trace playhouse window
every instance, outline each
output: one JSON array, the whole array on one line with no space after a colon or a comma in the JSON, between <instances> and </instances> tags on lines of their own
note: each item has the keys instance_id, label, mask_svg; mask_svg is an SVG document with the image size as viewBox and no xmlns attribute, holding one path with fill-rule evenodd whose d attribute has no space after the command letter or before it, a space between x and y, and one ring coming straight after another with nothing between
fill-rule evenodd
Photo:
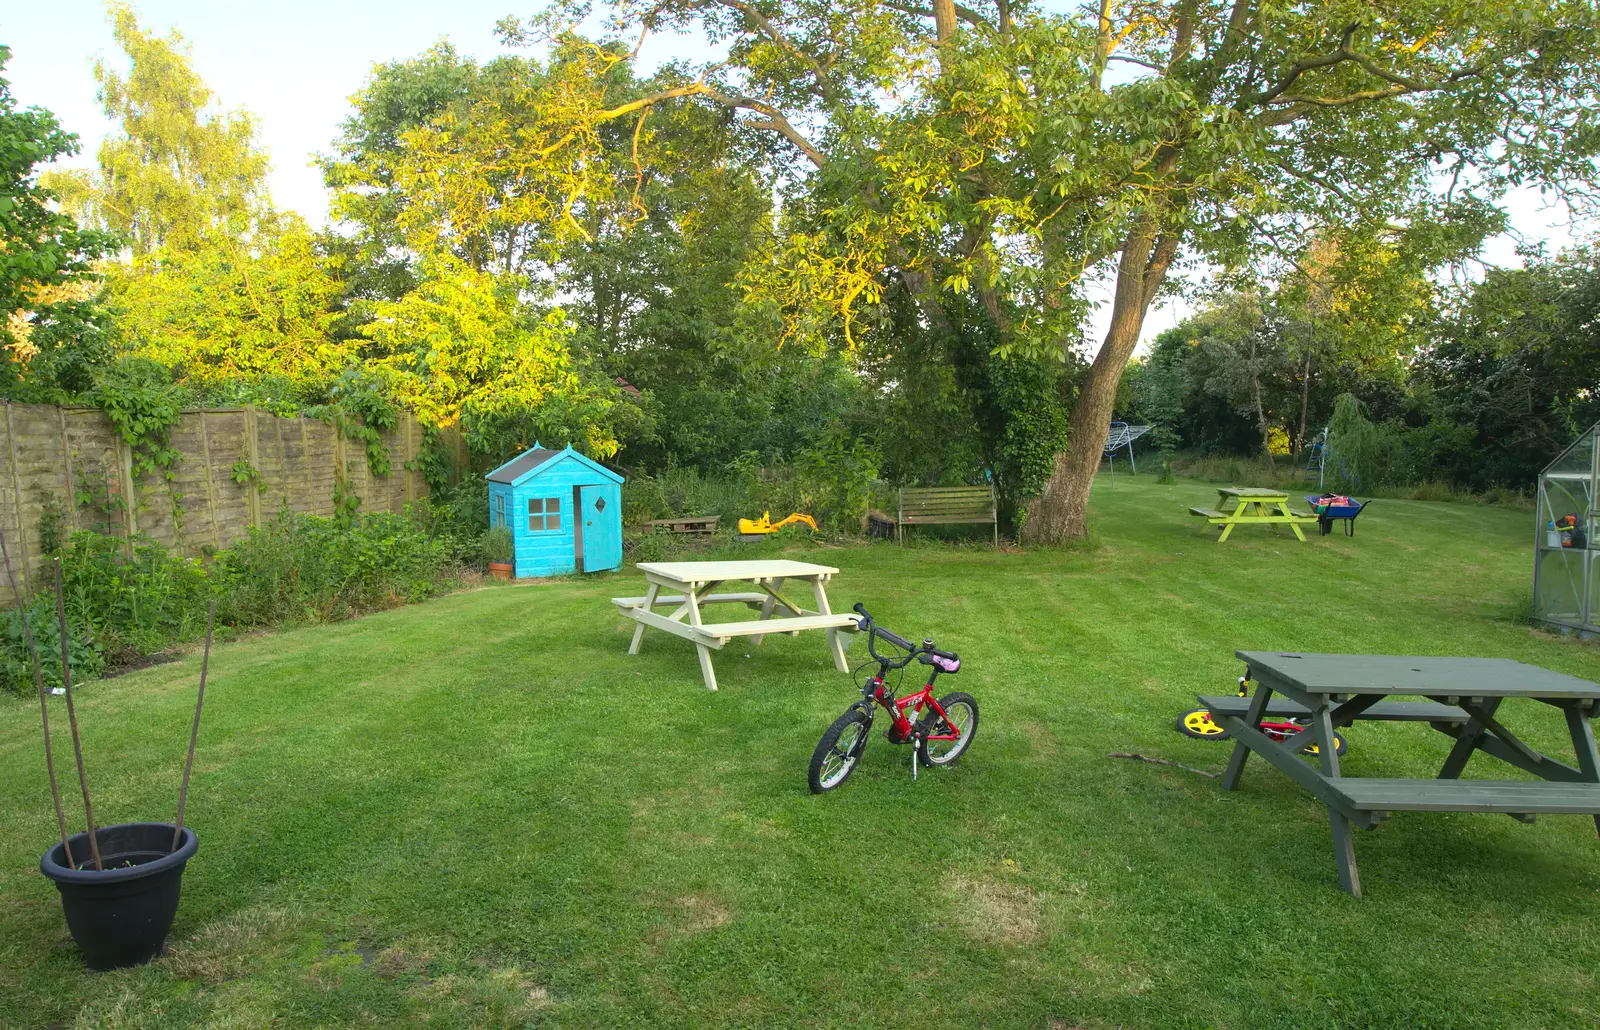
<instances>
[{"instance_id":1,"label":"playhouse window","mask_svg":"<svg viewBox=\"0 0 1600 1030\"><path fill-rule=\"evenodd\" d=\"M561 529L561 503L559 498L530 498L528 502L528 530L532 532L555 531Z\"/></svg>"},{"instance_id":2,"label":"playhouse window","mask_svg":"<svg viewBox=\"0 0 1600 1030\"><path fill-rule=\"evenodd\" d=\"M494 511L495 517L492 521L492 524L498 526L506 526L508 522L506 510L506 499L504 495L500 494L495 497Z\"/></svg>"}]
</instances>

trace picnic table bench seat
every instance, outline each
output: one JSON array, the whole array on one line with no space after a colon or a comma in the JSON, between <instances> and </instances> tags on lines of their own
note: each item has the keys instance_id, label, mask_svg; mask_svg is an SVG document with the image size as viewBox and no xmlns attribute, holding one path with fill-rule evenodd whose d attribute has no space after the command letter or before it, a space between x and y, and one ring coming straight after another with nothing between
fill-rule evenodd
<instances>
[{"instance_id":1,"label":"picnic table bench seat","mask_svg":"<svg viewBox=\"0 0 1600 1030\"><path fill-rule=\"evenodd\" d=\"M1359 714L1360 720L1461 724L1468 721L1470 715L1458 707L1430 701L1382 701L1368 707ZM1199 696L1196 700L1214 716L1245 717L1251 698L1232 695L1217 696ZM1311 714L1311 709L1286 697L1275 695L1267 702L1265 714L1274 716L1305 717Z\"/></svg>"},{"instance_id":2,"label":"picnic table bench seat","mask_svg":"<svg viewBox=\"0 0 1600 1030\"><path fill-rule=\"evenodd\" d=\"M703 595L697 598L699 604L724 603L740 603L759 608L767 599L769 595L761 592L749 592L747 593L727 593ZM637 597L615 597L611 599L612 603L622 609L643 607L648 599L644 596ZM686 597L681 594L659 594L655 599L655 606L677 606L685 603Z\"/></svg>"},{"instance_id":3,"label":"picnic table bench seat","mask_svg":"<svg viewBox=\"0 0 1600 1030\"><path fill-rule=\"evenodd\" d=\"M1333 791L1354 809L1365 811L1489 812L1511 814L1600 814L1600 784L1544 781L1436 779L1431 780L1368 778L1341 778L1331 781Z\"/></svg>"},{"instance_id":4,"label":"picnic table bench seat","mask_svg":"<svg viewBox=\"0 0 1600 1030\"><path fill-rule=\"evenodd\" d=\"M811 614L798 616L726 623L707 623L692 629L694 637L703 638L709 646L721 648L729 639L748 636L761 636L787 632L793 634L802 630L827 629L855 632L860 627L857 618L854 614Z\"/></svg>"},{"instance_id":5,"label":"picnic table bench seat","mask_svg":"<svg viewBox=\"0 0 1600 1030\"><path fill-rule=\"evenodd\" d=\"M1188 510L1190 514L1205 517L1209 519L1226 519L1230 517L1227 513L1211 508L1197 507L1190 507Z\"/></svg>"}]
</instances>

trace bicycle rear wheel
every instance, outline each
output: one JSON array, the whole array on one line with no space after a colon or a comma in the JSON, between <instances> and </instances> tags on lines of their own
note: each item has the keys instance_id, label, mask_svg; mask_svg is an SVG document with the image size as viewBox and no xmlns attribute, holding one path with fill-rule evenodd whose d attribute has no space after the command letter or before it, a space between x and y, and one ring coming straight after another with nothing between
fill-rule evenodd
<instances>
[{"instance_id":1,"label":"bicycle rear wheel","mask_svg":"<svg viewBox=\"0 0 1600 1030\"><path fill-rule=\"evenodd\" d=\"M808 771L808 782L811 792L819 794L834 789L843 784L853 771L867 743L869 724L869 718L856 707L852 707L836 719L823 734L812 756Z\"/></svg>"},{"instance_id":2,"label":"bicycle rear wheel","mask_svg":"<svg viewBox=\"0 0 1600 1030\"><path fill-rule=\"evenodd\" d=\"M930 711L921 721L924 738L919 745L919 758L924 765L939 766L954 762L967 749L975 735L979 719L977 702L972 696L963 692L952 692L939 700L939 705L947 713L944 720ZM946 733L956 730L960 736L955 740L928 740L927 735L933 733Z\"/></svg>"}]
</instances>

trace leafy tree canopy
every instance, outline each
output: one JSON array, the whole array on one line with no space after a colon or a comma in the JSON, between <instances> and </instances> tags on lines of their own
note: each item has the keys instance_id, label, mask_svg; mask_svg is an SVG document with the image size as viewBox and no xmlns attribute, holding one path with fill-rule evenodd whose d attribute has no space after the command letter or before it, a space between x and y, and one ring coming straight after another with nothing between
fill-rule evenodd
<instances>
[{"instance_id":1,"label":"leafy tree canopy","mask_svg":"<svg viewBox=\"0 0 1600 1030\"><path fill-rule=\"evenodd\" d=\"M266 189L267 157L257 146L254 120L244 112L211 112L213 95L193 69L182 37L176 31L163 40L141 29L131 6L114 0L107 5L114 39L129 63L125 72L104 59L97 61L93 72L99 87L98 98L107 117L120 126L122 133L105 139L98 151L96 172L55 172L49 179L68 209L87 222L101 225L122 235L138 258L163 250L179 254L204 247L213 234L247 235L270 204Z\"/></svg>"},{"instance_id":2,"label":"leafy tree canopy","mask_svg":"<svg viewBox=\"0 0 1600 1030\"><path fill-rule=\"evenodd\" d=\"M938 0L929 9L879 0L828 3L788 0L628 0L612 6L618 37L591 43L571 30L588 8L560 5L532 24L509 26L512 40L552 40L551 90L532 129L504 142L530 187L518 217L535 220L556 239L580 232L583 206L611 202L616 189L601 160L604 134L619 121L637 126L651 108L684 98L721 113L765 150L786 176L788 216L770 251L746 266L743 282L751 295L783 316L790 335L848 342L876 328L888 292L904 291L929 331L954 339L949 304L972 290L994 326L996 352L1058 355L1077 345L1089 304L1085 280L1100 273L1115 280L1110 329L1073 402L1072 446L1057 462L1029 524L1039 540L1083 534L1084 505L1120 377L1149 308L1181 254L1234 267L1267 264L1319 226L1434 225L1464 250L1502 223L1496 200L1513 184L1542 183L1575 192L1591 175L1597 137L1592 120L1600 21L1589 2L1421 0L1377 10L1359 1L1287 7L1239 0L1100 5L1094 16L1052 15L1028 4L964 7ZM644 96L618 95L613 79L642 32L697 31L728 54Z\"/></svg>"},{"instance_id":3,"label":"leafy tree canopy","mask_svg":"<svg viewBox=\"0 0 1600 1030\"><path fill-rule=\"evenodd\" d=\"M63 376L71 386L75 380L70 368L81 366L83 355L61 347L64 328L82 327L85 335L98 334L98 312L91 303L98 289L90 264L115 244L113 238L103 233L82 230L72 218L56 209L54 193L38 181L38 166L78 151L77 137L62 130L52 113L36 108L18 110L8 81L0 76L0 343L3 347L3 378L14 390L32 369L47 397ZM10 49L0 45L0 73L10 58Z\"/></svg>"}]
</instances>

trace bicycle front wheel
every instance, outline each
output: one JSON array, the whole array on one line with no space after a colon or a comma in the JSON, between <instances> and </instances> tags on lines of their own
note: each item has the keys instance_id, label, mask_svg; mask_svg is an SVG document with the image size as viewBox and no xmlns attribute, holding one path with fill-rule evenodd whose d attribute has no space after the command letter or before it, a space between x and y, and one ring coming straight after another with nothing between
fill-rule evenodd
<instances>
[{"instance_id":1,"label":"bicycle front wheel","mask_svg":"<svg viewBox=\"0 0 1600 1030\"><path fill-rule=\"evenodd\" d=\"M945 765L955 761L970 745L978 725L978 706L974 698L963 692L953 692L940 699L939 704L947 715L943 720L930 712L923 720L924 737L919 746L919 756L923 764L933 766ZM947 734L953 731L959 734L955 740L931 740L926 738L932 734Z\"/></svg>"},{"instance_id":2,"label":"bicycle front wheel","mask_svg":"<svg viewBox=\"0 0 1600 1030\"><path fill-rule=\"evenodd\" d=\"M821 737L811 759L808 772L808 781L811 792L819 794L831 790L843 784L853 771L866 745L869 726L868 717L857 708L852 707L835 720Z\"/></svg>"}]
</instances>

